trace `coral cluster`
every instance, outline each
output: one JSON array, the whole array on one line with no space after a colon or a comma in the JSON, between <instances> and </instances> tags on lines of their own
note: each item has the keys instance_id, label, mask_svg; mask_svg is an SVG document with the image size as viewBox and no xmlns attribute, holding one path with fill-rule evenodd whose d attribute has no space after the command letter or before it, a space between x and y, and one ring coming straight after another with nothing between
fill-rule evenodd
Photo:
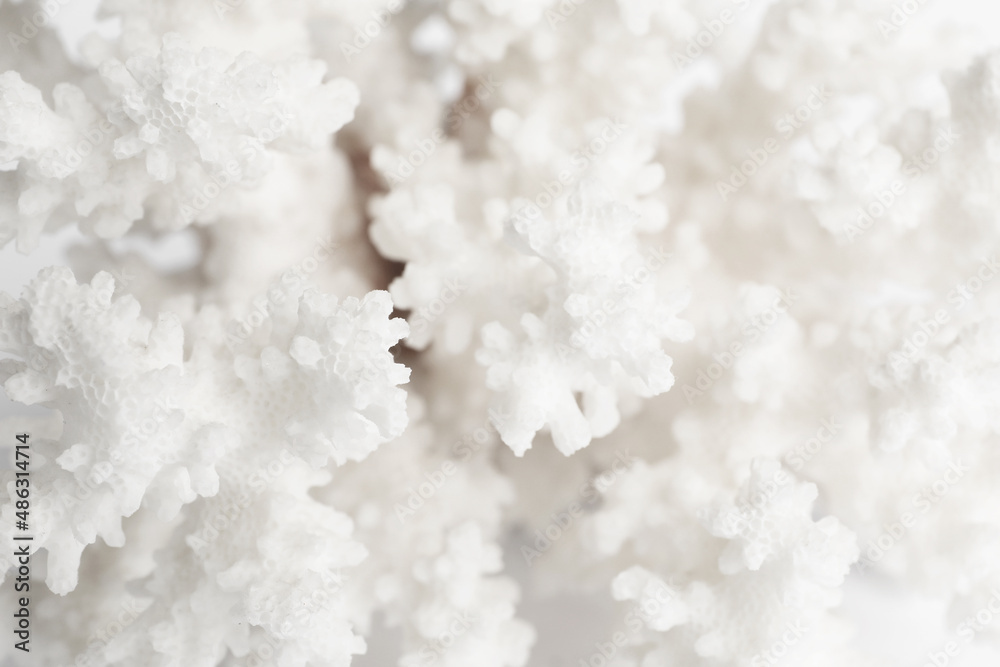
<instances>
[{"instance_id":1,"label":"coral cluster","mask_svg":"<svg viewBox=\"0 0 1000 667\"><path fill-rule=\"evenodd\" d=\"M45 268L18 294L0 294L0 382L7 399L48 410L0 418L0 447L14 449L16 434L31 434L32 659L46 665L156 667L375 665L638 667L885 664L860 643L842 600L851 582L889 581L945 604L944 626L985 651L997 632L977 617L999 585L1000 422L1000 44L927 2L879 0L323 0L103 0L97 17L117 20L115 37L89 33L68 49L64 0L0 2L7 47L0 55L0 247L30 254L70 227L80 235L63 266ZM607 623L557 648L524 596L587 601ZM0 470L0 607L15 605L17 476ZM164 269L147 247L185 237L195 248L177 269ZM30 656L5 641L0 654L24 665Z\"/></svg>"}]
</instances>

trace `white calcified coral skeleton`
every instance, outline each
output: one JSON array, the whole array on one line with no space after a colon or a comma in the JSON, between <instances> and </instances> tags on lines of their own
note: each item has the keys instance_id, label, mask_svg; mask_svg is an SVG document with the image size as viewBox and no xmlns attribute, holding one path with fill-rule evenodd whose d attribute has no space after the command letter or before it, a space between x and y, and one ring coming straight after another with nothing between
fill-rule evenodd
<instances>
[{"instance_id":1,"label":"white calcified coral skeleton","mask_svg":"<svg viewBox=\"0 0 1000 667\"><path fill-rule=\"evenodd\" d=\"M55 109L49 109L39 90L23 81L16 71L5 72L0 80L0 102L5 112L0 160L17 162L17 170L5 175L5 188L16 192L16 211L10 211L0 234L2 244L16 236L23 251L34 248L43 229L58 227L77 217L97 235L108 238L122 235L143 213L147 198L158 199L152 223L159 229L176 229L207 216L197 198L213 200L229 185L253 185L269 166L265 146L273 143L288 150L314 149L351 118L358 99L355 86L343 79L321 84L325 68L321 63L295 60L270 65L248 52L234 59L215 49L194 50L175 34L166 35L158 54L136 54L125 62L106 60L99 70L113 104L96 109L80 88L66 82L54 90Z\"/></svg>"},{"instance_id":2,"label":"white calcified coral skeleton","mask_svg":"<svg viewBox=\"0 0 1000 667\"><path fill-rule=\"evenodd\" d=\"M28 253L74 225L85 237L63 267L45 269L17 295L0 295L0 380L9 399L50 409L49 416L0 421L4 448L16 432L32 432L33 561L38 569L35 653L47 664L184 666L357 664L542 666L553 654L533 592L591 596L611 618L606 641L587 632L558 658L619 667L773 665L779 650L790 665L883 664L849 639L852 623L840 607L847 581L872 571L939 598L956 624L983 607L1000 579L997 503L998 377L998 43L973 28L953 29L930 4L859 0L695 1L604 0L103 1L100 14L119 19L118 37L87 36L71 60L51 29L45 2L1 3L0 22L17 37L0 57L0 243ZM172 237L192 239L198 248L181 271L165 272L139 246ZM14 476L4 470L0 536L14 544ZM11 547L0 556L7 575L0 601L10 602ZM983 648L996 637L985 627L975 639Z\"/></svg>"},{"instance_id":3,"label":"white calcified coral skeleton","mask_svg":"<svg viewBox=\"0 0 1000 667\"><path fill-rule=\"evenodd\" d=\"M49 499L50 508L36 516L37 544L49 552L47 585L61 595L75 589L82 550L99 536L111 547L125 544L120 520L146 507L163 521L171 521L183 507L201 497L211 498L199 508L204 525L189 517L191 533L175 547L182 562L157 574L149 587L163 599L139 624L161 640L168 659L187 665L245 647L251 627L287 641L288 664L305 665L346 645L360 653L364 644L337 613L336 589L322 604L322 614L296 618L298 597L315 592L321 576L333 576L364 559L364 546L350 540L351 519L308 497L307 488L327 481L329 474L309 471L307 463L321 469L331 457L337 464L365 458L379 443L400 435L406 427L405 393L396 387L410 376L386 351L408 331L402 320L389 320L391 304L385 291L342 302L311 289L284 290L283 308L253 337L232 353L217 336L215 344L196 341L185 361L182 330L175 315L166 314L154 325L139 315L139 305L131 295L113 299L113 278L103 272L88 286L78 286L67 268L43 272L22 301L3 303L4 331L23 331L27 336L5 339L4 350L37 363L4 362L5 389L13 399L58 408L65 420L61 454L57 443L41 443L40 453L52 452L48 465L40 465L32 480L38 494ZM191 636L207 627L194 608L178 609L170 599L179 586L193 597L213 599L218 606L243 605L248 624L217 629L210 644ZM60 498L95 475L101 481L95 492L80 505ZM302 543L314 556L297 566L275 570L273 563L303 556ZM206 312L202 326L221 331L220 312ZM131 664L147 649L134 640L123 657ZM220 538L214 522L220 515L233 524ZM337 633L328 625L336 616L342 627ZM223 403L230 407L215 413L209 406ZM271 485L263 497L259 485Z\"/></svg>"}]
</instances>

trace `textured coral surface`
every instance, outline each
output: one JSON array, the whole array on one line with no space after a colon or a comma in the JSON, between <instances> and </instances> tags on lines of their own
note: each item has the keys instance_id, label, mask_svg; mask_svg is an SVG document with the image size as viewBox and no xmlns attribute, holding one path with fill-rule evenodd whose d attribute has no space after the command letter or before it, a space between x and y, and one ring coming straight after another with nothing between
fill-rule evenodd
<instances>
[{"instance_id":1,"label":"textured coral surface","mask_svg":"<svg viewBox=\"0 0 1000 667\"><path fill-rule=\"evenodd\" d=\"M997 665L1000 654L1000 216L1000 11L992 3L883 0L0 0L0 620L0 662L17 667L841 667Z\"/></svg>"}]
</instances>

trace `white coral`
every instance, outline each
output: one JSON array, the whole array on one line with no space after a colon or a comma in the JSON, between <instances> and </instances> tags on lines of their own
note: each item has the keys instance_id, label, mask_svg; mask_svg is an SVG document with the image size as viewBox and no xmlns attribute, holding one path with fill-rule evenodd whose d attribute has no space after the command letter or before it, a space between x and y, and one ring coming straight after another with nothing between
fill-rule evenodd
<instances>
[{"instance_id":1,"label":"white coral","mask_svg":"<svg viewBox=\"0 0 1000 667\"><path fill-rule=\"evenodd\" d=\"M660 348L661 340L687 341L694 335L690 325L676 317L688 298L681 292L662 294L656 272L668 261L661 248L642 253L633 231L636 216L624 207L582 197L571 201L572 209L552 222L543 217L533 221L524 214L511 218L510 237L527 252L539 256L554 276L546 290L547 306L541 316L528 312L520 320L523 336L517 336L497 322L484 327L484 349L477 358L488 367L487 385L500 394L496 405L513 413L513 419L498 427L505 442L520 456L531 445L535 432L549 424L555 446L568 455L613 430L620 420L617 395L621 388L641 396L656 396L672 387L671 360Z\"/></svg>"},{"instance_id":2,"label":"white coral","mask_svg":"<svg viewBox=\"0 0 1000 667\"><path fill-rule=\"evenodd\" d=\"M43 272L21 302L6 297L3 309L4 350L24 360L3 362L4 391L23 402L58 408L67 422L60 441L41 445L41 452L51 451L52 461L37 470L32 480L55 507L43 514L37 546L49 551L48 583L62 595L76 587L80 554L99 536L110 545L120 546L124 540L120 523L144 504L165 519L173 518L184 504L220 493L219 463L233 458L265 466L280 454L301 456L319 467L331 456L339 462L362 459L380 443L400 434L406 426L405 394L395 386L408 380L408 370L392 361L388 348L407 332L405 322L389 319L388 294L374 292L361 301L349 298L342 303L311 290L286 291L285 307L267 326L260 344L249 343L236 355L221 344L196 343L185 359L183 330L175 315L163 314L155 326L139 314L139 305L130 295L113 299L114 281L106 272L98 275L90 285L78 286L68 268ZM64 508L62 498L94 475L100 480L97 490L79 507ZM233 408L219 408L224 395ZM334 409L319 397L333 398Z\"/></svg>"},{"instance_id":3,"label":"white coral","mask_svg":"<svg viewBox=\"0 0 1000 667\"><path fill-rule=\"evenodd\" d=\"M0 296L0 376L6 397L46 412L0 419L0 449L30 433L32 651L46 664L151 666L421 664L520 667L553 659L626 666L795 664L819 667L883 663L850 637L869 571L909 592L934 596L961 637L1000 581L997 461L1000 332L997 249L1000 62L990 20L956 6L891 0L659 1L507 0L104 0L98 18L116 22L74 44L78 13L61 0L0 3L6 46L0 53L0 275L21 297ZM14 541L22 476L2 471L3 577L15 579ZM558 648L550 610L565 603L592 623ZM0 591L3 609L20 603L9 580ZM983 652L997 634L986 627L972 634ZM49 260L73 236L66 258Z\"/></svg>"},{"instance_id":4,"label":"white coral","mask_svg":"<svg viewBox=\"0 0 1000 667\"><path fill-rule=\"evenodd\" d=\"M104 238L122 236L148 209L157 228L176 229L211 217L219 195L232 185L252 185L269 169L268 147L293 151L314 149L352 118L358 101L357 88L343 78L323 83L324 64L295 58L269 65L249 52L234 58L214 49L195 50L177 35L166 35L157 54L136 54L125 62L107 60L100 73L113 103L96 104L77 86L61 83L53 92L56 107L49 109L40 92L11 70L0 77L0 104L5 110L0 132L0 160L17 162L17 170L3 176L16 195L18 220L7 218L0 230L0 244L17 237L22 251L34 249L42 230L58 228L79 215L87 229Z\"/></svg>"}]
</instances>

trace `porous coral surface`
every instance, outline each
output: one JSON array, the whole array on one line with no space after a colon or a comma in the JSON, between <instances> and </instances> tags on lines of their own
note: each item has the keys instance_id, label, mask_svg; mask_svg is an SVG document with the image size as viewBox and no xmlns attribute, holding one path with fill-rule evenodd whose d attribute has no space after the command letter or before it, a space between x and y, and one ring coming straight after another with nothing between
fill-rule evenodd
<instances>
[{"instance_id":1,"label":"porous coral surface","mask_svg":"<svg viewBox=\"0 0 1000 667\"><path fill-rule=\"evenodd\" d=\"M986 3L906 0L105 0L0 0L0 278L0 410L0 610L0 657L10 664L88 667L569 667L814 667L996 664L1000 575L1000 46ZM14 269L47 252L60 260L21 281ZM873 622L872 595L899 610ZM28 607L31 621L20 636L16 610Z\"/></svg>"}]
</instances>

